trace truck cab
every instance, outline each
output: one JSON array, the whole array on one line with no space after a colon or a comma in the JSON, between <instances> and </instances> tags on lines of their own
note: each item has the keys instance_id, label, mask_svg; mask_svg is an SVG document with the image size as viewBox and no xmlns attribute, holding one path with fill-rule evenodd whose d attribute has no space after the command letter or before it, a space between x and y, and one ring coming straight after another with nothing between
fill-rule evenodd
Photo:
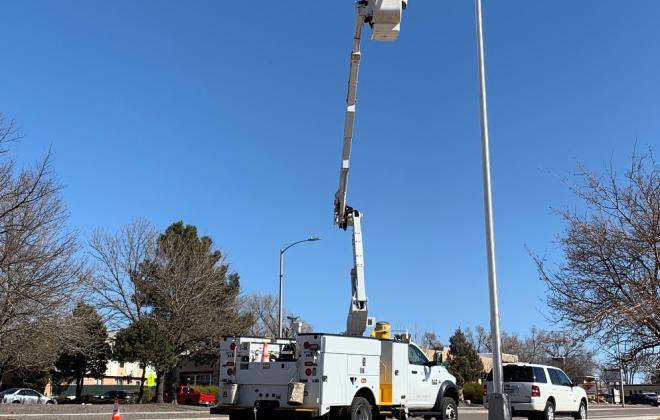
<instances>
[{"instance_id":1,"label":"truck cab","mask_svg":"<svg viewBox=\"0 0 660 420\"><path fill-rule=\"evenodd\" d=\"M455 377L448 372L445 367L434 361L429 361L424 352L415 344L411 342L408 345L408 388L407 403L409 408L413 410L420 409L432 409L435 404L435 399L438 394L443 383L447 381L452 384L455 383Z\"/></svg>"}]
</instances>

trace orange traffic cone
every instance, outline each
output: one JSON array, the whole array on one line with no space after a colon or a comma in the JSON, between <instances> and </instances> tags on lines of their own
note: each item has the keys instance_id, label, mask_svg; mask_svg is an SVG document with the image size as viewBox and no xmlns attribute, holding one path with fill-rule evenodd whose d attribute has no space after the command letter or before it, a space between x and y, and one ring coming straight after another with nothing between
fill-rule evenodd
<instances>
[{"instance_id":1,"label":"orange traffic cone","mask_svg":"<svg viewBox=\"0 0 660 420\"><path fill-rule=\"evenodd\" d=\"M113 410L113 413L112 420L121 420L121 417L120 412L119 403L117 399L115 399Z\"/></svg>"}]
</instances>

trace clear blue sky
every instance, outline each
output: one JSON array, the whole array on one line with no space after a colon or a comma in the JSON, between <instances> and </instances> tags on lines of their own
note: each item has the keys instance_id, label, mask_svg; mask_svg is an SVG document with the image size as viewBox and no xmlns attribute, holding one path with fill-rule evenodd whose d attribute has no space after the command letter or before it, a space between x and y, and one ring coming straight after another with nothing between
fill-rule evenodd
<instances>
[{"instance_id":1,"label":"clear blue sky","mask_svg":"<svg viewBox=\"0 0 660 420\"><path fill-rule=\"evenodd\" d=\"M19 122L27 138L13 150L20 164L30 165L52 146L56 176L64 185L72 225L84 236L97 226L113 229L139 216L162 228L181 218L212 237L241 276L245 292L276 292L279 247L313 234L324 240L290 249L286 262L286 306L323 331L338 332L344 328L350 290L351 236L332 225L333 195L337 187L349 53L354 18L352 1L273 2L217 1L142 1L7 2L2 11L3 60L0 69L0 111ZM435 331L444 342L457 326L488 325L488 316L473 1L410 1L399 41L393 44L364 43L349 202L365 213L364 232L367 284L371 314L400 328ZM502 328L524 332L532 324L551 329L544 317L544 288L525 247L559 261L554 238L564 227L551 208L582 208L562 182L579 162L599 172L608 161L623 168L637 138L640 149L660 144L660 3L654 0L524 1L484 1L496 233Z\"/></svg>"}]
</instances>

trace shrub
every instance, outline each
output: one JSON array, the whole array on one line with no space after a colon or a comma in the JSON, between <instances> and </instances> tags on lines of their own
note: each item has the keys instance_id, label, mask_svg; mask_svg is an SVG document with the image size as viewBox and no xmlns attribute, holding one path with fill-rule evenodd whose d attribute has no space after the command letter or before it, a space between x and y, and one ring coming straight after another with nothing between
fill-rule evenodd
<instances>
[{"instance_id":1,"label":"shrub","mask_svg":"<svg viewBox=\"0 0 660 420\"><path fill-rule=\"evenodd\" d=\"M470 401L475 404L479 404L483 403L483 385L475 382L469 382L464 384L463 391L464 399Z\"/></svg>"},{"instance_id":2,"label":"shrub","mask_svg":"<svg viewBox=\"0 0 660 420\"><path fill-rule=\"evenodd\" d=\"M190 386L196 390L194 391L205 393L214 394L212 395L217 395L219 390L217 385L192 385Z\"/></svg>"}]
</instances>

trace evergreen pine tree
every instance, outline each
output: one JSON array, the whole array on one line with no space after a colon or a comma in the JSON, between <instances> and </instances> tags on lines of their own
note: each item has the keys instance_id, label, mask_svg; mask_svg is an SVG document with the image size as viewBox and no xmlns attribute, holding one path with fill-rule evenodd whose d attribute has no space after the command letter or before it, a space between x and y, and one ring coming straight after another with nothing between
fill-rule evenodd
<instances>
[{"instance_id":1,"label":"evergreen pine tree","mask_svg":"<svg viewBox=\"0 0 660 420\"><path fill-rule=\"evenodd\" d=\"M96 378L100 378L105 374L110 350L107 331L101 318L93 307L84 303L80 302L76 307L70 320L71 328L75 330L70 348L60 354L55 364L56 369L53 373L54 380L58 382L64 380L68 381L75 380L76 388L76 400L80 400L82 393L84 378L88 376Z\"/></svg>"},{"instance_id":2,"label":"evergreen pine tree","mask_svg":"<svg viewBox=\"0 0 660 420\"><path fill-rule=\"evenodd\" d=\"M116 334L114 342L113 355L116 360L120 362L138 362L143 367L141 381L138 396L138 402L142 402L146 372L146 366L152 366L158 372L162 372L177 362L172 359L172 352L169 341L162 335L153 321L147 318L143 318L130 325Z\"/></svg>"},{"instance_id":3,"label":"evergreen pine tree","mask_svg":"<svg viewBox=\"0 0 660 420\"><path fill-rule=\"evenodd\" d=\"M141 264L137 274L138 297L143 303L155 328L168 345L158 350L167 353L161 359L171 365L162 365L162 371L158 373L158 401L163 402L162 392L165 388L164 377L168 376L169 394L175 395L175 386L179 380L176 367L185 359L196 361L203 360L215 360L217 356L217 343L223 335L243 335L254 320L251 316L240 311L240 288L239 275L231 270L227 262L210 237L199 235L196 227L179 221L170 226L157 239L155 255Z\"/></svg>"},{"instance_id":4,"label":"evergreen pine tree","mask_svg":"<svg viewBox=\"0 0 660 420\"><path fill-rule=\"evenodd\" d=\"M465 335L459 327L450 339L450 348L448 365L448 369L456 378L457 384L461 389L466 382L474 382L481 378L483 371L483 365L479 356L471 343L467 339Z\"/></svg>"}]
</instances>

